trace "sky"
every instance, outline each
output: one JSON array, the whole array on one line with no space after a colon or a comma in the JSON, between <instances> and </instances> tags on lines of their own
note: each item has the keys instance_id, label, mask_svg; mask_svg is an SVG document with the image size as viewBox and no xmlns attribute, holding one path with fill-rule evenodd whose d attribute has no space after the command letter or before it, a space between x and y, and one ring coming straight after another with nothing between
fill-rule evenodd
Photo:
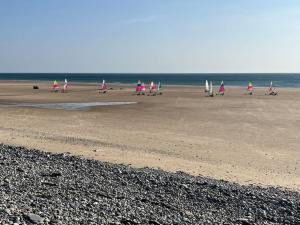
<instances>
[{"instance_id":1,"label":"sky","mask_svg":"<svg viewBox=\"0 0 300 225\"><path fill-rule=\"evenodd\" d=\"M224 73L241 73L262 72L293 73L300 72L300 0L294 0L85 0L0 0L0 72L41 72L112 73Z\"/></svg>"}]
</instances>

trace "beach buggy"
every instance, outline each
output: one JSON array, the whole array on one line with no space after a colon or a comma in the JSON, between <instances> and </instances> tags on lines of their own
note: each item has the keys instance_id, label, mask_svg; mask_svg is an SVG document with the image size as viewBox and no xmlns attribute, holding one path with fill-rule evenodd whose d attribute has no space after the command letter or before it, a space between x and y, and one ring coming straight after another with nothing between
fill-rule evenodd
<instances>
[{"instance_id":1,"label":"beach buggy","mask_svg":"<svg viewBox=\"0 0 300 225\"><path fill-rule=\"evenodd\" d=\"M153 96L156 96L157 94L157 88L153 81L152 81L149 88L149 94L147 95L151 96L149 95Z\"/></svg>"},{"instance_id":2,"label":"beach buggy","mask_svg":"<svg viewBox=\"0 0 300 225\"><path fill-rule=\"evenodd\" d=\"M224 96L225 92L225 88L224 83L222 80L220 87L219 88L218 94L216 95Z\"/></svg>"},{"instance_id":3,"label":"beach buggy","mask_svg":"<svg viewBox=\"0 0 300 225\"><path fill-rule=\"evenodd\" d=\"M247 89L247 93L245 94L252 95L253 95L253 90L254 90L252 82L249 82L248 85Z\"/></svg>"},{"instance_id":4,"label":"beach buggy","mask_svg":"<svg viewBox=\"0 0 300 225\"><path fill-rule=\"evenodd\" d=\"M271 95L274 96L279 94L275 91L275 90L273 86L273 84L271 80L270 85L266 93L264 94L267 95Z\"/></svg>"},{"instance_id":5,"label":"beach buggy","mask_svg":"<svg viewBox=\"0 0 300 225\"><path fill-rule=\"evenodd\" d=\"M55 79L52 86L52 90L55 92L58 92L60 89L60 87L57 81Z\"/></svg>"},{"instance_id":6,"label":"beach buggy","mask_svg":"<svg viewBox=\"0 0 300 225\"><path fill-rule=\"evenodd\" d=\"M101 93L105 94L107 92L108 88L107 84L106 83L104 79L103 81L99 88L99 93Z\"/></svg>"},{"instance_id":7,"label":"beach buggy","mask_svg":"<svg viewBox=\"0 0 300 225\"><path fill-rule=\"evenodd\" d=\"M136 96L137 95L141 95L142 93L142 84L140 80L138 80L135 91Z\"/></svg>"}]
</instances>

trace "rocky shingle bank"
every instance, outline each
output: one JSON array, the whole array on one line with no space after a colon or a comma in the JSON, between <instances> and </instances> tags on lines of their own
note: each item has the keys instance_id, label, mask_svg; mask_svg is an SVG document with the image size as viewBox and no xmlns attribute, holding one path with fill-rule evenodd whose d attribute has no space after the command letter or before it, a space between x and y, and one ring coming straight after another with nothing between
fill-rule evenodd
<instances>
[{"instance_id":1,"label":"rocky shingle bank","mask_svg":"<svg viewBox=\"0 0 300 225\"><path fill-rule=\"evenodd\" d=\"M228 182L201 177L194 177L181 172L172 173L151 169L135 169L125 166L84 159L64 154L54 154L33 150L28 150L23 148L0 145L0 224L84 224L151 224L155 225L162 224L176 224L180 225L189 224L300 224L300 193L276 188L264 188L253 186L243 186Z\"/></svg>"}]
</instances>

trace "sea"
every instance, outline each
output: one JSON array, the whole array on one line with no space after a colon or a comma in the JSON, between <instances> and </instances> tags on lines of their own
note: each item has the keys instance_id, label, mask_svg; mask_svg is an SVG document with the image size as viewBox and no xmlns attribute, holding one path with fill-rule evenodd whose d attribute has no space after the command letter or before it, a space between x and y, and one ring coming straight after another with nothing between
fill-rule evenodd
<instances>
[{"instance_id":1,"label":"sea","mask_svg":"<svg viewBox=\"0 0 300 225\"><path fill-rule=\"evenodd\" d=\"M16 80L21 81L23 80L36 82L37 81L47 81L52 82L55 80L63 82L66 77L69 83L76 82L83 82L100 83L104 79L108 83L133 84L140 80L146 83L155 82L155 83L160 82L164 85L204 85L205 80L212 81L214 85L218 85L223 81L226 86L246 86L250 80L255 87L264 87L268 86L272 80L274 87L300 87L300 73L251 73L177 73L105 73L0 73L0 80Z\"/></svg>"}]
</instances>

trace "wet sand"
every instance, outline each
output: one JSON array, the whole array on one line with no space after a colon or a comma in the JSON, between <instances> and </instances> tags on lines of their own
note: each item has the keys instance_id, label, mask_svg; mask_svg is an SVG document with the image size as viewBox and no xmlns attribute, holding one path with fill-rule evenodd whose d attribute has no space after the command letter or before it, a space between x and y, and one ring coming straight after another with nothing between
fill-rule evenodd
<instances>
[{"instance_id":1,"label":"wet sand","mask_svg":"<svg viewBox=\"0 0 300 225\"><path fill-rule=\"evenodd\" d=\"M194 175L202 175L247 184L275 185L300 190L300 154L299 150L300 142L300 89L278 89L280 96L264 96L265 89L256 89L254 96L245 96L243 88L227 88L226 96L218 96L211 98L205 98L201 87L184 87L172 86L164 87L162 96L137 96L133 95L134 88L126 85L112 85L113 89L103 96L97 92L97 86L89 84L70 84L70 93L51 93L49 83L0 81L0 143L19 145L54 152L68 152L72 154L115 163L129 164L135 167L148 167L159 168L169 171L181 170ZM137 102L137 104L113 106L101 106L83 110L46 109L26 107L1 107L8 104L107 102ZM31 89L33 84L39 84L40 90Z\"/></svg>"}]
</instances>

